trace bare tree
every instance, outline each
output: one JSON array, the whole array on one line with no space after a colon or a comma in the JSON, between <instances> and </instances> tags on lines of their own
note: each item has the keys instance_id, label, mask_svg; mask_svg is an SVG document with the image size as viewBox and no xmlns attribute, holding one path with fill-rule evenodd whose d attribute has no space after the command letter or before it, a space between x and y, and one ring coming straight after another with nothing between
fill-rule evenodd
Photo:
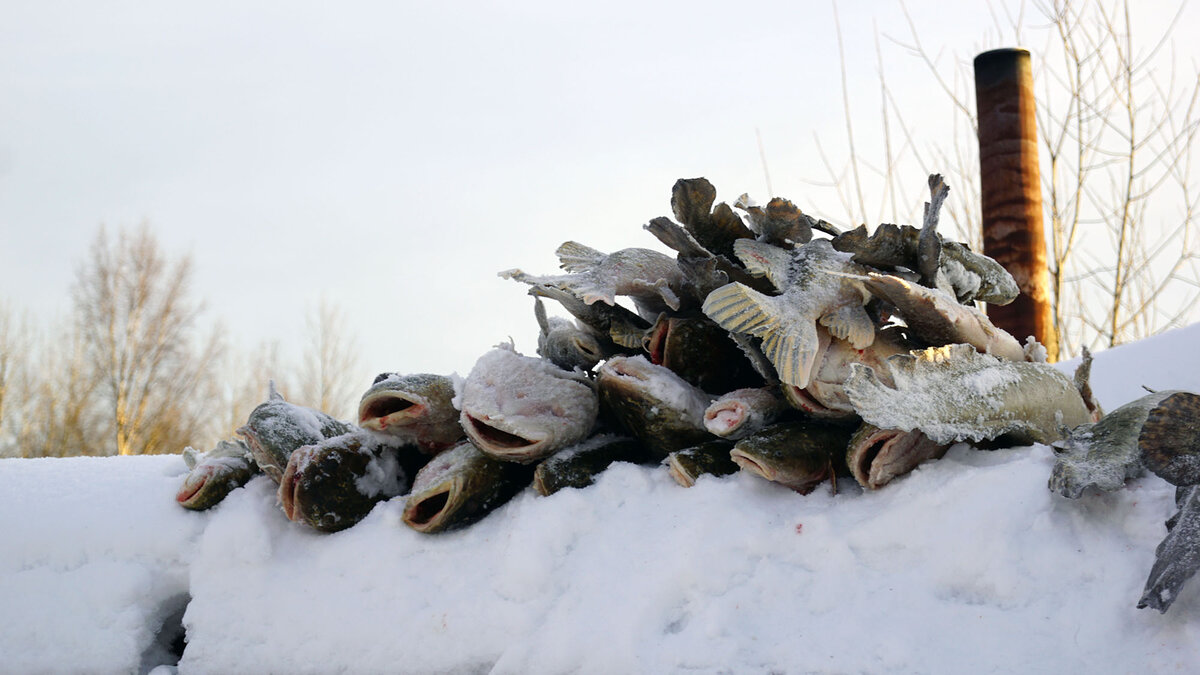
<instances>
[{"instance_id":1,"label":"bare tree","mask_svg":"<svg viewBox=\"0 0 1200 675\"><path fill-rule=\"evenodd\" d=\"M90 367L94 369L118 455L176 451L202 433L213 417L209 367L223 348L216 330L204 341L195 340L200 307L188 299L191 262L187 256L170 265L148 227L144 225L132 233L122 230L112 242L102 228L93 242L88 259L79 267L72 292L77 326Z\"/></svg>"},{"instance_id":2,"label":"bare tree","mask_svg":"<svg viewBox=\"0 0 1200 675\"><path fill-rule=\"evenodd\" d=\"M1062 355L1077 354L1082 346L1100 348L1137 339L1194 320L1200 300L1200 246L1197 230L1198 185L1191 171L1200 121L1200 82L1195 65L1183 75L1169 47L1173 23L1144 48L1136 39L1130 4L1123 0L1041 0L1033 4L1044 20L1036 29L1025 29L1024 4L1014 13L1004 4L1007 27L997 19L998 32L1011 32L1018 41L1041 32L1045 45L1031 50L1039 84L1038 131L1044 154L1043 173L1054 325ZM880 174L885 199L894 201L898 183L924 184L918 180L896 180L894 172L924 176L932 172L947 173L961 197L948 202L948 218L967 242L979 241L979 173L976 117L970 62L958 59L947 65L932 57L922 42L920 30L909 17L909 38L893 41L925 64L955 117L953 133L930 140L916 136L888 88L879 56L885 157ZM863 210L840 184L852 176L858 192L859 164L872 168L848 134L850 169L837 170L826 158L825 166L851 219ZM918 196L899 200L915 210L923 200Z\"/></svg>"},{"instance_id":3,"label":"bare tree","mask_svg":"<svg viewBox=\"0 0 1200 675\"><path fill-rule=\"evenodd\" d=\"M23 385L27 393L15 432L21 457L52 457L111 454L111 446L103 433L106 426L103 407L97 404L100 382L86 355L87 349L79 333L67 326L47 332L53 339L39 339L37 352L38 372L26 371Z\"/></svg>"},{"instance_id":4,"label":"bare tree","mask_svg":"<svg viewBox=\"0 0 1200 675\"><path fill-rule=\"evenodd\" d=\"M255 350L234 354L226 359L222 371L227 374L223 379L226 384L223 397L224 407L221 419L221 437L226 438L232 437L238 428L245 424L252 410L269 397L269 383L274 382L278 391L288 398L291 387L288 369L283 367L277 342L261 343Z\"/></svg>"},{"instance_id":5,"label":"bare tree","mask_svg":"<svg viewBox=\"0 0 1200 675\"><path fill-rule=\"evenodd\" d=\"M21 422L21 412L29 393L24 385L32 346L29 334L29 322L27 317L16 318L10 306L5 303L0 305L0 456L16 455L20 453L15 429Z\"/></svg>"},{"instance_id":6,"label":"bare tree","mask_svg":"<svg viewBox=\"0 0 1200 675\"><path fill-rule=\"evenodd\" d=\"M1046 188L1052 247L1051 280L1056 292L1055 319L1059 332L1093 347L1119 344L1185 322L1197 304L1198 255L1195 215L1197 188L1190 170L1200 116L1197 106L1200 85L1194 68L1189 78L1177 80L1174 59L1161 58L1171 32L1170 26L1147 48L1137 47L1128 3L1054 1L1037 7L1052 23L1058 67L1044 67L1045 92L1038 122L1050 167ZM1175 212L1149 209L1152 199L1176 204Z\"/></svg>"},{"instance_id":7,"label":"bare tree","mask_svg":"<svg viewBox=\"0 0 1200 675\"><path fill-rule=\"evenodd\" d=\"M346 332L346 322L341 310L323 298L316 308L311 310L307 317L308 342L299 372L299 395L302 402L339 418L347 418L353 415L358 396L365 385L358 380L360 365L356 338Z\"/></svg>"}]
</instances>

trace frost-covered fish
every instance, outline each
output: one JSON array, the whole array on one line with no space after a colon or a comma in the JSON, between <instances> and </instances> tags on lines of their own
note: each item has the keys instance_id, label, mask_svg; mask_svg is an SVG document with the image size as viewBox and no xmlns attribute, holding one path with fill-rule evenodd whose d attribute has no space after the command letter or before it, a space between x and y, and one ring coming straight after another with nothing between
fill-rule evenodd
<instances>
[{"instance_id":1,"label":"frost-covered fish","mask_svg":"<svg viewBox=\"0 0 1200 675\"><path fill-rule=\"evenodd\" d=\"M816 418L847 420L856 417L857 413L844 390L844 383L850 372L850 366L856 363L871 367L886 385L892 385L889 371L881 367L883 362L891 356L907 353L911 347L899 332L893 328L877 331L875 340L867 348L857 349L847 341L833 338L823 329L818 328L819 346L813 375L807 387L803 388L785 384L780 386L787 401L794 407Z\"/></svg>"},{"instance_id":2,"label":"frost-covered fish","mask_svg":"<svg viewBox=\"0 0 1200 675\"><path fill-rule=\"evenodd\" d=\"M731 440L737 440L753 433L773 423L791 409L777 387L736 389L721 396L706 408L704 415L705 428L717 436Z\"/></svg>"},{"instance_id":3,"label":"frost-covered fish","mask_svg":"<svg viewBox=\"0 0 1200 675\"><path fill-rule=\"evenodd\" d=\"M303 522L322 532L335 532L351 527L368 514L377 503L403 493L409 486L409 476L402 467L398 453L403 451L397 439L358 430L298 449L291 455L277 492L285 515L294 522ZM410 453L418 451L405 447Z\"/></svg>"},{"instance_id":4,"label":"frost-covered fish","mask_svg":"<svg viewBox=\"0 0 1200 675\"><path fill-rule=\"evenodd\" d=\"M1156 558L1145 585L1143 595L1137 604L1138 608L1150 607L1164 614L1178 596L1182 586L1200 569L1200 485L1177 486L1175 499L1178 510L1166 523L1168 535L1156 548Z\"/></svg>"},{"instance_id":5,"label":"frost-covered fish","mask_svg":"<svg viewBox=\"0 0 1200 675\"><path fill-rule=\"evenodd\" d=\"M608 351L617 352L623 349L634 351L640 349L645 332L649 329L650 323L639 315L619 305L608 305L601 303L588 304L571 292L551 285L532 285L528 292L538 298L549 298L557 301L583 325L591 329L594 335L603 342L602 347L606 347L606 357ZM525 278L512 277L521 280Z\"/></svg>"},{"instance_id":6,"label":"frost-covered fish","mask_svg":"<svg viewBox=\"0 0 1200 675\"><path fill-rule=\"evenodd\" d=\"M699 476L704 475L724 476L736 473L740 468L729 455L735 443L727 439L714 439L695 446L675 451L669 454L666 460L669 475L679 484L684 487L692 487Z\"/></svg>"},{"instance_id":7,"label":"frost-covered fish","mask_svg":"<svg viewBox=\"0 0 1200 675\"><path fill-rule=\"evenodd\" d=\"M712 396L693 386L665 367L654 365L642 356L630 357L615 357L602 364L597 372L597 382L604 409L616 419L618 423L647 447L656 459L663 459L672 451L691 446L712 438L704 426L704 411L713 400Z\"/></svg>"},{"instance_id":8,"label":"frost-covered fish","mask_svg":"<svg viewBox=\"0 0 1200 675\"><path fill-rule=\"evenodd\" d=\"M359 426L392 435L413 443L426 452L435 453L453 445L465 435L459 421L459 412L452 403L455 393L453 378L446 376L423 373L413 374L383 373L376 377L372 385L361 398L358 410Z\"/></svg>"},{"instance_id":9,"label":"frost-covered fish","mask_svg":"<svg viewBox=\"0 0 1200 675\"><path fill-rule=\"evenodd\" d=\"M743 470L788 487L803 494L808 494L822 482L835 479L835 462L840 463L854 427L803 421L795 421L774 425L737 442L730 453L732 460Z\"/></svg>"},{"instance_id":10,"label":"frost-covered fish","mask_svg":"<svg viewBox=\"0 0 1200 675\"><path fill-rule=\"evenodd\" d=\"M1185 486L1200 483L1200 395L1188 392L1178 391L1169 394L1150 410L1139 434L1138 444L1146 467L1157 476L1176 486Z\"/></svg>"},{"instance_id":11,"label":"frost-covered fish","mask_svg":"<svg viewBox=\"0 0 1200 675\"><path fill-rule=\"evenodd\" d=\"M729 206L723 202L715 207L716 189L706 178L678 179L672 189L671 205L673 214L695 240L706 249L718 255L728 256L732 254L734 243L741 239L752 239L755 235Z\"/></svg>"},{"instance_id":12,"label":"frost-covered fish","mask_svg":"<svg viewBox=\"0 0 1200 675\"><path fill-rule=\"evenodd\" d=\"M1072 427L1090 421L1090 413L1071 379L1047 364L1011 361L980 353L971 345L957 344L889 357L882 366L890 373L894 386L886 386L874 369L855 363L844 387L854 407L865 421L885 429L920 430L936 443L945 444L966 440L975 441L990 440L1004 435L1016 442L1047 443L1061 438L1063 426Z\"/></svg>"},{"instance_id":13,"label":"frost-covered fish","mask_svg":"<svg viewBox=\"0 0 1200 675\"><path fill-rule=\"evenodd\" d=\"M587 304L599 302L613 306L617 295L631 297L641 313L653 316L666 309L677 310L681 307L678 292L683 280L674 259L656 251L640 248L628 248L607 254L573 241L567 241L555 251L568 275L530 276L517 269L500 272L500 276L515 279L526 283L551 285L571 291Z\"/></svg>"},{"instance_id":14,"label":"frost-covered fish","mask_svg":"<svg viewBox=\"0 0 1200 675\"><path fill-rule=\"evenodd\" d=\"M856 349L868 348L875 339L875 325L863 307L870 297L859 279L869 271L850 261L851 256L834 250L827 239L817 239L790 251L752 240L742 239L734 243L737 255L752 273L766 275L782 294L770 297L736 282L713 291L705 301L702 311L727 330L763 338L762 349L784 383L803 388L810 382L820 344L817 325L824 326L836 337L849 340Z\"/></svg>"},{"instance_id":15,"label":"frost-covered fish","mask_svg":"<svg viewBox=\"0 0 1200 675\"><path fill-rule=\"evenodd\" d=\"M835 236L831 242L835 249L854 254L854 262L886 270L905 268L921 275L922 283L949 290L961 302L979 301L1001 305L1008 304L1018 296L1019 289L1014 279L999 263L987 256L975 253L962 243L944 240L936 231L937 214L949 191L940 175L934 174L929 179L932 200L926 204L923 228L885 224L878 226L873 234L868 237L865 226Z\"/></svg>"},{"instance_id":16,"label":"frost-covered fish","mask_svg":"<svg viewBox=\"0 0 1200 675\"><path fill-rule=\"evenodd\" d=\"M747 213L749 224L756 234L758 240L783 248L789 248L806 243L812 239L812 230L819 222L805 214L789 200L777 197L771 199L765 207L753 203L748 195L744 194L733 204Z\"/></svg>"},{"instance_id":17,"label":"frost-covered fish","mask_svg":"<svg viewBox=\"0 0 1200 675\"><path fill-rule=\"evenodd\" d=\"M547 496L564 488L583 488L592 484L597 476L615 462L643 463L647 460L649 454L639 441L632 438L610 434L600 434L556 453L539 463L533 476L533 486L540 495Z\"/></svg>"},{"instance_id":18,"label":"frost-covered fish","mask_svg":"<svg viewBox=\"0 0 1200 675\"><path fill-rule=\"evenodd\" d=\"M991 322L986 315L975 307L961 304L949 294L939 289L922 287L897 276L870 272L862 282L871 293L894 306L914 336L933 346L963 343L973 345L978 351L1015 361L1025 360L1025 349L1017 339Z\"/></svg>"},{"instance_id":19,"label":"frost-covered fish","mask_svg":"<svg viewBox=\"0 0 1200 675\"><path fill-rule=\"evenodd\" d=\"M579 369L585 371L591 370L604 356L604 351L596 337L591 331L581 328L573 322L562 318L548 316L540 298L535 297L535 315L540 329L536 353L564 370Z\"/></svg>"},{"instance_id":20,"label":"frost-covered fish","mask_svg":"<svg viewBox=\"0 0 1200 675\"><path fill-rule=\"evenodd\" d=\"M919 431L903 431L892 429L882 429L870 424L863 424L850 439L847 450L846 461L851 473L861 486L870 489L878 489L897 477L909 472L924 461L942 458L950 446L934 442Z\"/></svg>"},{"instance_id":21,"label":"frost-covered fish","mask_svg":"<svg viewBox=\"0 0 1200 675\"><path fill-rule=\"evenodd\" d=\"M220 441L216 447L201 456L192 448L186 448L183 453L184 460L190 470L176 496L177 502L183 507L193 510L205 510L217 504L235 489L245 484L258 470L248 446L240 440Z\"/></svg>"},{"instance_id":22,"label":"frost-covered fish","mask_svg":"<svg viewBox=\"0 0 1200 675\"><path fill-rule=\"evenodd\" d=\"M593 383L581 372L563 370L547 360L519 355L510 344L504 344L480 356L463 385L460 402L460 422L469 437L482 452L498 459L526 463L538 461L558 450L580 442L589 436L597 418L599 402Z\"/></svg>"},{"instance_id":23,"label":"frost-covered fish","mask_svg":"<svg viewBox=\"0 0 1200 675\"><path fill-rule=\"evenodd\" d=\"M289 403L276 391L272 382L270 398L255 408L248 417L248 422L236 431L244 437L259 468L279 484L290 456L297 448L350 432L354 427L317 410Z\"/></svg>"},{"instance_id":24,"label":"frost-covered fish","mask_svg":"<svg viewBox=\"0 0 1200 675\"><path fill-rule=\"evenodd\" d=\"M1072 428L1065 439L1053 443L1057 459L1048 485L1051 490L1069 498L1079 498L1088 487L1109 492L1123 487L1127 479L1140 476L1147 467L1176 486L1200 483L1200 426L1200 397L1183 391L1163 391L1149 394L1118 408L1094 423L1084 423Z\"/></svg>"},{"instance_id":25,"label":"frost-covered fish","mask_svg":"<svg viewBox=\"0 0 1200 675\"><path fill-rule=\"evenodd\" d=\"M684 278L684 291L699 304L713 291L733 281L742 283L761 292L773 291L769 281L753 276L743 267L725 255L718 255L702 246L688 231L668 218L660 217L651 221L643 227L668 247L678 252L677 263ZM733 244L731 239L728 250L732 256Z\"/></svg>"},{"instance_id":26,"label":"frost-covered fish","mask_svg":"<svg viewBox=\"0 0 1200 675\"><path fill-rule=\"evenodd\" d=\"M439 454L416 474L401 517L405 524L420 532L433 533L465 526L477 521L506 502L530 484L534 466L498 460L484 454L469 441L464 441L454 447Z\"/></svg>"},{"instance_id":27,"label":"frost-covered fish","mask_svg":"<svg viewBox=\"0 0 1200 675\"><path fill-rule=\"evenodd\" d=\"M666 367L690 383L706 391L719 392L762 384L762 380L745 354L731 338L729 333L704 316L674 316L663 313L643 339L643 347L652 363Z\"/></svg>"}]
</instances>

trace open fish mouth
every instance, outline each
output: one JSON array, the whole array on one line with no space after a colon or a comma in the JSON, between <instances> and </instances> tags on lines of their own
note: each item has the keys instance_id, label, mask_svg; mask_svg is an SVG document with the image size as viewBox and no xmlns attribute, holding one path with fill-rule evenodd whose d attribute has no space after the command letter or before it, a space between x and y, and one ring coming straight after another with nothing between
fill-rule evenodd
<instances>
[{"instance_id":1,"label":"open fish mouth","mask_svg":"<svg viewBox=\"0 0 1200 675\"><path fill-rule=\"evenodd\" d=\"M728 401L723 403L712 405L706 410L704 420L705 427L711 432L719 436L726 436L737 430L746 420L749 415L746 405L738 401Z\"/></svg>"},{"instance_id":2,"label":"open fish mouth","mask_svg":"<svg viewBox=\"0 0 1200 675\"><path fill-rule=\"evenodd\" d=\"M871 434L865 439L850 449L850 460L849 465L852 473L861 485L869 487L871 468L873 463L885 449L890 449L906 433L901 431L880 429Z\"/></svg>"},{"instance_id":3,"label":"open fish mouth","mask_svg":"<svg viewBox=\"0 0 1200 675\"><path fill-rule=\"evenodd\" d=\"M741 450L735 449L730 454L731 458L741 469L758 475L769 481L774 481L776 473L771 467L757 460L757 459Z\"/></svg>"},{"instance_id":4,"label":"open fish mouth","mask_svg":"<svg viewBox=\"0 0 1200 675\"><path fill-rule=\"evenodd\" d=\"M878 489L900 475L910 471L925 460L941 458L950 446L936 443L918 431L906 431L891 429L876 429L852 440L847 453L847 463L855 479L865 488Z\"/></svg>"},{"instance_id":5,"label":"open fish mouth","mask_svg":"<svg viewBox=\"0 0 1200 675\"><path fill-rule=\"evenodd\" d=\"M442 483L417 495L410 496L403 512L402 519L407 525L420 532L436 532L457 506L460 488L459 481L451 480Z\"/></svg>"},{"instance_id":6,"label":"open fish mouth","mask_svg":"<svg viewBox=\"0 0 1200 675\"><path fill-rule=\"evenodd\" d=\"M795 385L784 383L782 387L786 398L792 406L815 417L831 419L848 417L854 415L854 411L848 412L828 407L816 400L810 392Z\"/></svg>"},{"instance_id":7,"label":"open fish mouth","mask_svg":"<svg viewBox=\"0 0 1200 675\"><path fill-rule=\"evenodd\" d=\"M681 463L675 452L668 456L667 465L669 476L679 485L689 488L694 486L697 476Z\"/></svg>"},{"instance_id":8,"label":"open fish mouth","mask_svg":"<svg viewBox=\"0 0 1200 675\"><path fill-rule=\"evenodd\" d=\"M650 362L656 365L662 365L666 357L667 342L670 332L670 320L664 320L657 323L652 329L651 333L643 339L643 348L648 354Z\"/></svg>"},{"instance_id":9,"label":"open fish mouth","mask_svg":"<svg viewBox=\"0 0 1200 675\"><path fill-rule=\"evenodd\" d=\"M282 509L289 520L298 523L301 519L301 515L297 506L298 493L301 476L298 467L300 462L293 458L289 462L281 478L278 490L278 496Z\"/></svg>"},{"instance_id":10,"label":"open fish mouth","mask_svg":"<svg viewBox=\"0 0 1200 675\"><path fill-rule=\"evenodd\" d=\"M614 381L622 384L627 387L634 387L646 382L650 379L644 368L638 367L638 360L623 358L621 359L610 359L605 366L604 370Z\"/></svg>"},{"instance_id":11,"label":"open fish mouth","mask_svg":"<svg viewBox=\"0 0 1200 675\"><path fill-rule=\"evenodd\" d=\"M181 504L186 504L202 490L208 481L213 475L214 471L214 467L197 467L188 476L184 481L176 495L177 502Z\"/></svg>"},{"instance_id":12,"label":"open fish mouth","mask_svg":"<svg viewBox=\"0 0 1200 675\"><path fill-rule=\"evenodd\" d=\"M541 447L546 444L546 438L532 438L516 434L492 424L480 418L464 412L465 430L481 451L489 455L507 458L518 458L536 454Z\"/></svg>"},{"instance_id":13,"label":"open fish mouth","mask_svg":"<svg viewBox=\"0 0 1200 675\"><path fill-rule=\"evenodd\" d=\"M427 410L426 404L420 397L394 392L380 392L363 400L359 409L359 426L381 431L385 430L390 426L405 426L418 420Z\"/></svg>"}]
</instances>

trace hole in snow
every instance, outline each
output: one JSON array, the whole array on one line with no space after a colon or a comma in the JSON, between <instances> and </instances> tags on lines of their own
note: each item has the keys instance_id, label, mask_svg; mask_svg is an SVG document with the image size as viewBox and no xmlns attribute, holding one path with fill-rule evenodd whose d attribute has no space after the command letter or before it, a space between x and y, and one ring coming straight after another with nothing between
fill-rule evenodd
<instances>
[{"instance_id":1,"label":"hole in snow","mask_svg":"<svg viewBox=\"0 0 1200 675\"><path fill-rule=\"evenodd\" d=\"M152 642L140 656L139 675L145 675L163 666L173 670L181 660L186 644L186 633L183 623L183 617L191 597L185 593L172 597L164 602L156 616L163 617L160 624L157 628Z\"/></svg>"}]
</instances>

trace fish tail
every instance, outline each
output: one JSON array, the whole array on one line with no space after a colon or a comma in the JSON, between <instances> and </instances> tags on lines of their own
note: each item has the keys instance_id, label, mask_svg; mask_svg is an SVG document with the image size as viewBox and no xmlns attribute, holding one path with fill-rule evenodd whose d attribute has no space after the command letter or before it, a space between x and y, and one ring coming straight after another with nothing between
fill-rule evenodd
<instances>
[{"instance_id":1,"label":"fish tail","mask_svg":"<svg viewBox=\"0 0 1200 675\"><path fill-rule=\"evenodd\" d=\"M588 270L594 267L606 258L606 254L587 246L574 241L566 241L556 251L562 268L570 272L579 272Z\"/></svg>"},{"instance_id":2,"label":"fish tail","mask_svg":"<svg viewBox=\"0 0 1200 675\"><path fill-rule=\"evenodd\" d=\"M498 272L499 277L529 284L536 284L532 276L517 268L514 268Z\"/></svg>"}]
</instances>

